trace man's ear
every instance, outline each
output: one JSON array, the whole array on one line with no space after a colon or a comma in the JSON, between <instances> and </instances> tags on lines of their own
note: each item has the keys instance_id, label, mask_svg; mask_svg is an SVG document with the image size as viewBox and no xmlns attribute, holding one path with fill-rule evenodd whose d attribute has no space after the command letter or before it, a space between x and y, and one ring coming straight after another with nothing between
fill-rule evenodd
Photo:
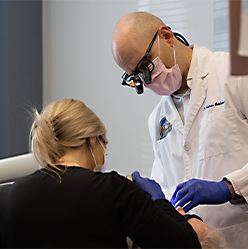
<instances>
[{"instance_id":1,"label":"man's ear","mask_svg":"<svg viewBox=\"0 0 248 249\"><path fill-rule=\"evenodd\" d=\"M164 39L168 42L166 43L169 43L172 47L174 43L174 40L173 42L174 37L173 33L170 28L169 28L165 25L161 25L163 26L160 26L158 30L159 34L158 34L160 37L160 39Z\"/></svg>"}]
</instances>

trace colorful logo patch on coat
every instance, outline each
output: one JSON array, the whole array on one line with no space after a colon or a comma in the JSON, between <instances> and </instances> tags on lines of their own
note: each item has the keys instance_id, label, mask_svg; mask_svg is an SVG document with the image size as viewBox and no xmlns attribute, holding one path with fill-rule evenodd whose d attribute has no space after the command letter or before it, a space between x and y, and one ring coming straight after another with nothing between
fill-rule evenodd
<instances>
[{"instance_id":1,"label":"colorful logo patch on coat","mask_svg":"<svg viewBox=\"0 0 248 249\"><path fill-rule=\"evenodd\" d=\"M172 124L165 118L167 117L163 117L160 121L160 140L166 137L172 130Z\"/></svg>"}]
</instances>

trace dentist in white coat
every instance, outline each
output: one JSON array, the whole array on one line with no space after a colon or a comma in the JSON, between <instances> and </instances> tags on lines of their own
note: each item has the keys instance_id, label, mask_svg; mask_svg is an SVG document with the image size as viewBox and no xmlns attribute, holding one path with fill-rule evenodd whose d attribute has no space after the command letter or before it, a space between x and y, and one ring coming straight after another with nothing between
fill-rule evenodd
<instances>
[{"instance_id":1,"label":"dentist in white coat","mask_svg":"<svg viewBox=\"0 0 248 249\"><path fill-rule=\"evenodd\" d=\"M247 248L248 242L248 215L247 211L248 189L248 76L236 77L230 75L229 54L222 52L212 52L206 48L188 44L180 34L175 33L158 18L151 14L143 12L134 12L121 17L114 30L113 37L112 50L115 61L125 71L122 84L135 88L138 94L143 92L143 85L163 97L149 117L149 129L154 151L155 157L151 176L161 185L166 197L170 198L175 207L182 206L186 212L194 212L201 216L205 222L222 230L226 243L225 248Z\"/></svg>"}]
</instances>

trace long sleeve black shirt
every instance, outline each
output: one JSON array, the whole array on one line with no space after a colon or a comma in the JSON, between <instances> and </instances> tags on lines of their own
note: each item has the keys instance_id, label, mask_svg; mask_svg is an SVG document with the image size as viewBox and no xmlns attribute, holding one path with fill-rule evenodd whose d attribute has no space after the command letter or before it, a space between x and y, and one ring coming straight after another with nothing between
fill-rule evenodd
<instances>
[{"instance_id":1,"label":"long sleeve black shirt","mask_svg":"<svg viewBox=\"0 0 248 249\"><path fill-rule=\"evenodd\" d=\"M79 167L70 167L61 175L61 183L58 176L45 170L36 172L28 176L18 180L13 184L0 188L0 247L26 248L127 248L126 237L130 237L140 248L201 248L196 233L184 218L174 208L169 201L163 199L153 202L150 195L144 191L134 183L113 171L108 173L95 172Z\"/></svg>"}]
</instances>

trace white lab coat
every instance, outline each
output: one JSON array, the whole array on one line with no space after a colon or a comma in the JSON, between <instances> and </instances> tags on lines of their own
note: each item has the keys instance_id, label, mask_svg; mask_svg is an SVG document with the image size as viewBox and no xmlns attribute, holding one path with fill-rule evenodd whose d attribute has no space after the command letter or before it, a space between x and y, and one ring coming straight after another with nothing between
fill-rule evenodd
<instances>
[{"instance_id":1,"label":"white lab coat","mask_svg":"<svg viewBox=\"0 0 248 249\"><path fill-rule=\"evenodd\" d=\"M248 82L248 76L229 76L229 54L222 52L213 53L208 49L194 45L192 60L187 80L191 93L184 125L170 96L164 96L149 117L149 129L155 156L151 177L160 183L167 198L171 197L178 183L193 178L198 178L207 180L220 181L225 176L232 182L236 192L242 195L248 203ZM220 205L201 205L191 210L201 216L203 220L213 226L220 228L225 236L227 244L225 248L248 248L248 214L246 210L248 204L240 205L234 205L228 202ZM165 117L166 123L161 125L160 121ZM161 127L164 138L160 139Z\"/></svg>"}]
</instances>

